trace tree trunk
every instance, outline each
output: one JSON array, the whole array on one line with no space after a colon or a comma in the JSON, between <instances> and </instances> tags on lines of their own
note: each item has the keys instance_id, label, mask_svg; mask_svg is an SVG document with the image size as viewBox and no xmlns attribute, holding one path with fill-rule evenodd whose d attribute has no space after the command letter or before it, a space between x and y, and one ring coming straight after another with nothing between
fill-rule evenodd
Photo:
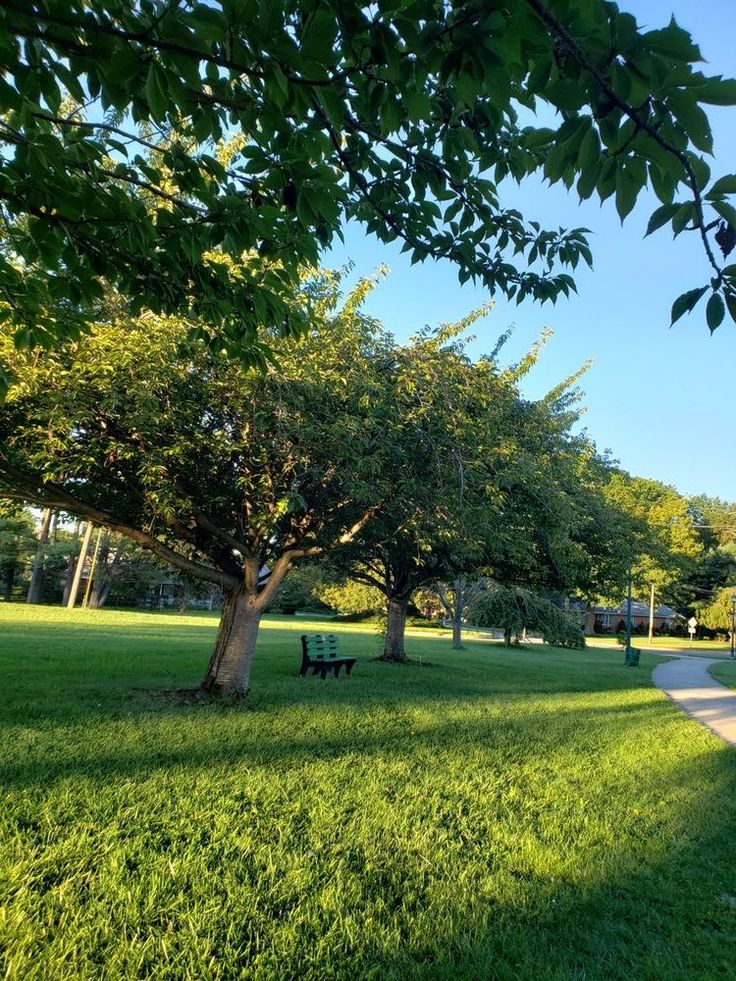
<instances>
[{"instance_id":1,"label":"tree trunk","mask_svg":"<svg viewBox=\"0 0 736 981\"><path fill-rule=\"evenodd\" d=\"M44 509L36 554L26 601L29 604L40 604L45 577L45 571L43 567L43 562L45 547L48 541L52 518L52 512L50 508Z\"/></svg>"},{"instance_id":2,"label":"tree trunk","mask_svg":"<svg viewBox=\"0 0 736 981\"><path fill-rule=\"evenodd\" d=\"M109 567L105 566L104 582L102 582L97 595L95 608L101 609L106 605L114 579L119 573L121 560L128 544L126 540L122 539L119 543Z\"/></svg>"},{"instance_id":3,"label":"tree trunk","mask_svg":"<svg viewBox=\"0 0 736 981\"><path fill-rule=\"evenodd\" d=\"M12 598L12 594L15 577L16 566L17 564L13 561L8 561L4 571L3 596L5 602L11 602Z\"/></svg>"},{"instance_id":4,"label":"tree trunk","mask_svg":"<svg viewBox=\"0 0 736 981\"><path fill-rule=\"evenodd\" d=\"M92 609L100 609L104 603L101 600L102 595L105 584L109 582L109 572L108 568L109 552L109 532L105 530L102 535L93 583L90 593L88 606Z\"/></svg>"},{"instance_id":5,"label":"tree trunk","mask_svg":"<svg viewBox=\"0 0 736 981\"><path fill-rule=\"evenodd\" d=\"M68 557L63 594L61 605L66 607L68 602L77 562L77 550L82 522L78 520L76 523L72 541L72 549Z\"/></svg>"},{"instance_id":6,"label":"tree trunk","mask_svg":"<svg viewBox=\"0 0 736 981\"><path fill-rule=\"evenodd\" d=\"M388 604L388 615L384 647L381 660L396 662L403 662L407 660L404 647L405 628L406 624L408 603L408 596L403 597L390 597Z\"/></svg>"},{"instance_id":7,"label":"tree trunk","mask_svg":"<svg viewBox=\"0 0 736 981\"><path fill-rule=\"evenodd\" d=\"M504 642L505 646L510 648L512 640L512 632L511 628L504 628Z\"/></svg>"},{"instance_id":8,"label":"tree trunk","mask_svg":"<svg viewBox=\"0 0 736 981\"><path fill-rule=\"evenodd\" d=\"M241 697L247 694L249 687L249 678L262 611L255 598L246 594L244 590L226 592L222 615L214 648L202 686L206 691L219 695Z\"/></svg>"},{"instance_id":9,"label":"tree trunk","mask_svg":"<svg viewBox=\"0 0 736 981\"><path fill-rule=\"evenodd\" d=\"M92 523L87 521L80 551L77 560L72 582L69 591L67 604L67 608L72 609L75 607L83 572L93 528Z\"/></svg>"},{"instance_id":10,"label":"tree trunk","mask_svg":"<svg viewBox=\"0 0 736 981\"><path fill-rule=\"evenodd\" d=\"M461 611L456 609L452 624L452 631L453 635L452 644L452 649L457 650L462 649L462 624Z\"/></svg>"}]
</instances>

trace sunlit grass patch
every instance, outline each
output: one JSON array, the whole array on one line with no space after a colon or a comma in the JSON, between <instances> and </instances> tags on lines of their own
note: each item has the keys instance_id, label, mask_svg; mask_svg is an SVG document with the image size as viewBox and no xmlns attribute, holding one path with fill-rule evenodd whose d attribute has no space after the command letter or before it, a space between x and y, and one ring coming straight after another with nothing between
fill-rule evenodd
<instances>
[{"instance_id":1,"label":"sunlit grass patch","mask_svg":"<svg viewBox=\"0 0 736 981\"><path fill-rule=\"evenodd\" d=\"M736 894L736 770L733 751L680 712L649 681L655 657L643 653L641 669L624 668L619 651L506 650L484 641L469 641L467 651L451 652L448 635L415 631L408 639L408 652L433 666L404 668L374 662L379 644L372 626L329 625L359 660L350 679L297 678L300 632L324 632L326 623L284 617L266 621L256 657L252 695L241 706L185 705L153 697L153 692L195 685L205 669L216 617L0 608L0 756L3 796L0 814L0 969L7 978L510 978L724 978L736 975L736 912L727 898Z\"/></svg>"}]
</instances>

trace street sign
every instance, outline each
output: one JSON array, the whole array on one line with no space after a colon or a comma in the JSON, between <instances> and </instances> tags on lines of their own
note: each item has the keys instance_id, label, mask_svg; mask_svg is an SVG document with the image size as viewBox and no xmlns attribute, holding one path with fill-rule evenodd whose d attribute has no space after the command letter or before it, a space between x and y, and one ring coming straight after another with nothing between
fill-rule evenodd
<instances>
[{"instance_id":1,"label":"street sign","mask_svg":"<svg viewBox=\"0 0 736 981\"><path fill-rule=\"evenodd\" d=\"M688 631L691 635L695 634L698 625L698 621L693 615L688 621Z\"/></svg>"}]
</instances>

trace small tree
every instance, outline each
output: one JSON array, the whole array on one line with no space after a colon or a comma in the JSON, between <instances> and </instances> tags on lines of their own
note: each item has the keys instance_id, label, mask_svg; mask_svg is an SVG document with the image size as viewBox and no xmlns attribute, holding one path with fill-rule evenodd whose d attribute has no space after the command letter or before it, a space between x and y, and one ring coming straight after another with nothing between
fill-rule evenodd
<instances>
[{"instance_id":1,"label":"small tree","mask_svg":"<svg viewBox=\"0 0 736 981\"><path fill-rule=\"evenodd\" d=\"M404 639L409 600L417 589L476 567L486 547L501 531L502 494L498 474L507 468L514 439L514 420L518 397L514 379L503 375L491 358L472 363L459 336L483 311L477 311L459 323L424 332L394 352L384 371L380 413L383 422L385 459L385 503L349 545L335 551L333 561L355 579L378 590L385 598L387 621L382 660L397 662L406 661Z\"/></svg>"},{"instance_id":2,"label":"small tree","mask_svg":"<svg viewBox=\"0 0 736 981\"><path fill-rule=\"evenodd\" d=\"M478 626L503 629L505 646L510 646L513 637L519 638L524 631L531 630L540 633L544 641L550 645L571 648L584 648L585 641L580 623L574 616L565 613L546 598L520 587L505 587L490 583L474 599L469 613L473 623Z\"/></svg>"},{"instance_id":3,"label":"small tree","mask_svg":"<svg viewBox=\"0 0 736 981\"><path fill-rule=\"evenodd\" d=\"M34 523L29 513L16 503L0 499L0 584L3 600L8 603L12 597L14 587L20 583L20 575L30 563L37 545L34 533Z\"/></svg>"},{"instance_id":4,"label":"small tree","mask_svg":"<svg viewBox=\"0 0 736 981\"><path fill-rule=\"evenodd\" d=\"M438 582L434 584L433 588L440 601L447 618L452 622L452 648L458 650L462 649L462 628L468 609L485 588L485 580L459 577L448 583Z\"/></svg>"},{"instance_id":5,"label":"small tree","mask_svg":"<svg viewBox=\"0 0 736 981\"><path fill-rule=\"evenodd\" d=\"M270 612L294 613L298 610L305 611L326 611L326 604L320 599L325 580L324 571L318 564L306 562L302 565L294 568L288 573L269 607Z\"/></svg>"},{"instance_id":6,"label":"small tree","mask_svg":"<svg viewBox=\"0 0 736 981\"><path fill-rule=\"evenodd\" d=\"M336 612L355 618L366 617L380 613L385 605L385 599L381 592L371 585L348 578L324 585L319 590L318 594L321 601Z\"/></svg>"},{"instance_id":7,"label":"small tree","mask_svg":"<svg viewBox=\"0 0 736 981\"><path fill-rule=\"evenodd\" d=\"M721 589L710 603L697 606L697 615L701 626L726 633L731 637L733 630L733 612L734 608L733 599L736 594L736 582L734 585Z\"/></svg>"}]
</instances>

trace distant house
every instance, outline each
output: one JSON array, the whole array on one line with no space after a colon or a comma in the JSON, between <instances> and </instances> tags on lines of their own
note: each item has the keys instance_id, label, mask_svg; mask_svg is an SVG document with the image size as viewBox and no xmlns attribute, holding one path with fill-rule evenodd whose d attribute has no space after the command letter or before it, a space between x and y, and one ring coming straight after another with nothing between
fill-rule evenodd
<instances>
[{"instance_id":1,"label":"distant house","mask_svg":"<svg viewBox=\"0 0 736 981\"><path fill-rule=\"evenodd\" d=\"M627 604L624 600L618 607L593 606L586 614L585 623L585 634L616 632L622 620L626 621L627 613ZM675 610L661 603L654 611L653 626L655 631L663 628L670 630L674 627L677 620L683 618ZM642 627L648 628L649 622L649 603L632 600L631 608L632 624L633 630Z\"/></svg>"},{"instance_id":2,"label":"distant house","mask_svg":"<svg viewBox=\"0 0 736 981\"><path fill-rule=\"evenodd\" d=\"M200 609L209 610L222 607L222 592L213 586L193 591L192 586L179 579L175 574L164 579L150 590L146 596L139 602L139 607L155 609L177 608L184 609Z\"/></svg>"}]
</instances>

